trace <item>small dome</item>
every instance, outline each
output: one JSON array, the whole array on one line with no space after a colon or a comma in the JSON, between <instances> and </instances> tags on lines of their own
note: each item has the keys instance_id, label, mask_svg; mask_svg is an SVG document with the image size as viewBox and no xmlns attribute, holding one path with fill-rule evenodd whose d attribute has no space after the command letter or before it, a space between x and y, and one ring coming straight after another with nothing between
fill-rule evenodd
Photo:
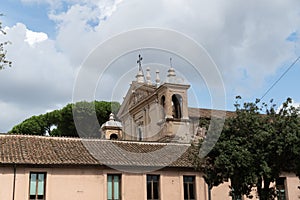
<instances>
[{"instance_id":1,"label":"small dome","mask_svg":"<svg viewBox=\"0 0 300 200\"><path fill-rule=\"evenodd\" d=\"M111 113L109 119L109 121L108 121L103 124L102 123L101 129L109 127L110 128L114 127L117 128L122 128L122 126L121 122L117 121L115 121L115 118L113 113Z\"/></svg>"}]
</instances>

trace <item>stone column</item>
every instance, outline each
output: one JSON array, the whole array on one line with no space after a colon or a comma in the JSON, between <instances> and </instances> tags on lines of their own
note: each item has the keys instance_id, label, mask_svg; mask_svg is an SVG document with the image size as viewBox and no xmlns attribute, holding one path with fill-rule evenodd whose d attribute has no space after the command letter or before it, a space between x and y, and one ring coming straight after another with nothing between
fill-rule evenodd
<instances>
[{"instance_id":1,"label":"stone column","mask_svg":"<svg viewBox=\"0 0 300 200\"><path fill-rule=\"evenodd\" d=\"M189 119L188 110L188 101L186 92L185 92L182 97L182 118L185 119Z\"/></svg>"},{"instance_id":2,"label":"stone column","mask_svg":"<svg viewBox=\"0 0 300 200\"><path fill-rule=\"evenodd\" d=\"M165 110L166 114L165 118L173 118L172 113L172 94L171 92L167 90L165 96Z\"/></svg>"}]
</instances>

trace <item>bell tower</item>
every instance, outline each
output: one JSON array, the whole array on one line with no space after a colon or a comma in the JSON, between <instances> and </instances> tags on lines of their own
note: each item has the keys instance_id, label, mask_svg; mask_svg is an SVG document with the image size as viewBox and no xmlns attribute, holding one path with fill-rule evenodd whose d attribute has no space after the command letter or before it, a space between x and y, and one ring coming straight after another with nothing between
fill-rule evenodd
<instances>
[{"instance_id":1,"label":"bell tower","mask_svg":"<svg viewBox=\"0 0 300 200\"><path fill-rule=\"evenodd\" d=\"M162 127L161 135L161 139L173 138L175 140L180 140L184 141L189 139L189 125L188 104L187 91L191 85L184 83L184 80L176 76L175 69L172 67L169 68L166 80L157 90L158 98L162 109L160 122Z\"/></svg>"}]
</instances>

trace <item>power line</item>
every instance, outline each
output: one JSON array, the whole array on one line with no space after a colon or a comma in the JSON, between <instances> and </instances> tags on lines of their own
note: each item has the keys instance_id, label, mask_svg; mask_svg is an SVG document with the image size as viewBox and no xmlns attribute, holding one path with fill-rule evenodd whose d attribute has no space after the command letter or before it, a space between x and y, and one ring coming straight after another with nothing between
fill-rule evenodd
<instances>
[{"instance_id":1,"label":"power line","mask_svg":"<svg viewBox=\"0 0 300 200\"><path fill-rule=\"evenodd\" d=\"M278 82L282 79L295 64L299 61L300 57L300 56L298 57L294 60L294 61L285 71L271 86L262 96L259 100L261 101L269 92Z\"/></svg>"}]
</instances>

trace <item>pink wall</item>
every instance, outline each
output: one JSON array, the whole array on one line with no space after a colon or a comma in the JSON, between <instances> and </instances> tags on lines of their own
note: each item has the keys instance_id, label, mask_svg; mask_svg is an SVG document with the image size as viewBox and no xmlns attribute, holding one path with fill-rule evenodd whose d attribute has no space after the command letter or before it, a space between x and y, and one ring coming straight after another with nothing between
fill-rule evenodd
<instances>
[{"instance_id":1,"label":"pink wall","mask_svg":"<svg viewBox=\"0 0 300 200\"><path fill-rule=\"evenodd\" d=\"M1 167L0 170L0 199L3 199L8 200L12 199L13 183L13 168L6 168Z\"/></svg>"},{"instance_id":2,"label":"pink wall","mask_svg":"<svg viewBox=\"0 0 300 200\"><path fill-rule=\"evenodd\" d=\"M284 187L288 188L287 195L288 196L287 200L295 200L300 199L300 188L298 188L298 186L300 187L300 183L299 178L294 175L294 174L289 173L285 173L281 175L285 177L286 177L286 186Z\"/></svg>"},{"instance_id":3,"label":"pink wall","mask_svg":"<svg viewBox=\"0 0 300 200\"><path fill-rule=\"evenodd\" d=\"M87 167L83 168L24 168L17 167L16 181L15 200L21 200L28 199L29 187L29 176L30 172L47 172L46 189L46 200L66 200L70 199L75 200L103 200L107 199L107 174L122 174L122 200L141 200L146 199L146 174L122 173L112 169L98 167L92 168ZM207 187L200 172L191 172L179 170L165 170L148 173L153 174L160 175L160 188L161 200L183 200L183 175L196 175L196 188L197 200L208 200ZM12 199L13 183L13 167L0 167L0 199L7 200ZM298 177L292 174L284 174L286 177L286 185L288 188L288 200L293 200L300 199L300 191L298 187L300 184ZM225 183L217 187L214 187L212 191L212 200L230 200L229 193L229 183Z\"/></svg>"}]
</instances>

